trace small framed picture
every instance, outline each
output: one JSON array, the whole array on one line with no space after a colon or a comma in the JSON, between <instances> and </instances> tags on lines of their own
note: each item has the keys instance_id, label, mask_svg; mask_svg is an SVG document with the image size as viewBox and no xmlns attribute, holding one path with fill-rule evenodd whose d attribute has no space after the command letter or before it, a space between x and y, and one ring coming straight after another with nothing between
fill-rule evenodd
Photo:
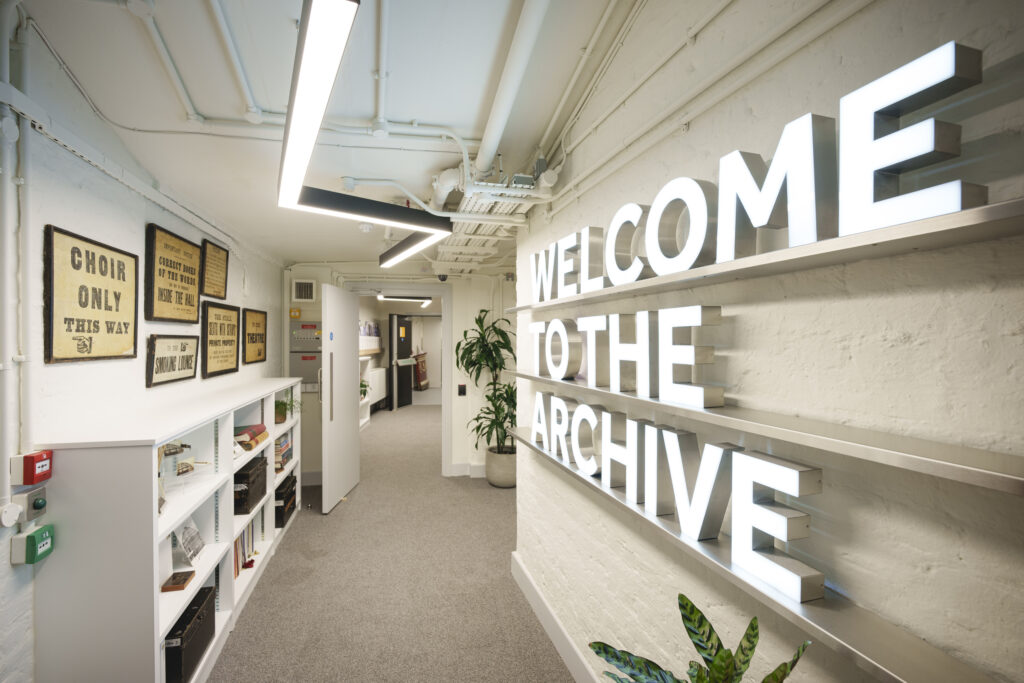
<instances>
[{"instance_id":1,"label":"small framed picture","mask_svg":"<svg viewBox=\"0 0 1024 683\"><path fill-rule=\"evenodd\" d=\"M151 321L161 321L195 323L199 321L199 281L201 261L200 246L168 231L151 222L147 225L146 238L145 301L145 319Z\"/></svg>"},{"instance_id":2,"label":"small framed picture","mask_svg":"<svg viewBox=\"0 0 1024 683\"><path fill-rule=\"evenodd\" d=\"M201 346L202 350L202 377L206 378L236 372L239 367L238 358L240 311L238 307L207 301L202 304L203 316Z\"/></svg>"},{"instance_id":3,"label":"small framed picture","mask_svg":"<svg viewBox=\"0 0 1024 683\"><path fill-rule=\"evenodd\" d=\"M248 364L266 361L267 315L265 311L249 309L243 309L243 363Z\"/></svg>"},{"instance_id":4,"label":"small framed picture","mask_svg":"<svg viewBox=\"0 0 1024 683\"><path fill-rule=\"evenodd\" d=\"M44 236L44 363L133 358L137 357L137 324L138 256L64 230L52 225L46 225Z\"/></svg>"},{"instance_id":5,"label":"small framed picture","mask_svg":"<svg viewBox=\"0 0 1024 683\"><path fill-rule=\"evenodd\" d=\"M229 251L208 240L204 239L202 243L202 262L200 282L200 293L204 296L220 299L226 299L229 257Z\"/></svg>"},{"instance_id":6,"label":"small framed picture","mask_svg":"<svg viewBox=\"0 0 1024 683\"><path fill-rule=\"evenodd\" d=\"M162 384L195 378L197 371L199 336L161 335L150 335L147 344L146 384L147 388Z\"/></svg>"}]
</instances>

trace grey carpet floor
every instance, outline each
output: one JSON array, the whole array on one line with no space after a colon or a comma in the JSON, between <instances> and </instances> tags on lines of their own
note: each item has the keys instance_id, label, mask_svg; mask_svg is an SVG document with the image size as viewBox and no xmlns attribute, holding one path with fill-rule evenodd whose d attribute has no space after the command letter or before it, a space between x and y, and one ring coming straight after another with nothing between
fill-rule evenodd
<instances>
[{"instance_id":1,"label":"grey carpet floor","mask_svg":"<svg viewBox=\"0 0 1024 683\"><path fill-rule=\"evenodd\" d=\"M440 406L408 406L396 412L376 412L361 434L361 483L327 516L319 514L319 487L303 490L303 508L262 575L208 679L215 682L308 681L453 681L480 682L535 681L547 683L573 680L510 575L510 554L515 546L515 489L494 489L483 480L440 476ZM455 438L467 438L458 429Z\"/></svg>"}]
</instances>

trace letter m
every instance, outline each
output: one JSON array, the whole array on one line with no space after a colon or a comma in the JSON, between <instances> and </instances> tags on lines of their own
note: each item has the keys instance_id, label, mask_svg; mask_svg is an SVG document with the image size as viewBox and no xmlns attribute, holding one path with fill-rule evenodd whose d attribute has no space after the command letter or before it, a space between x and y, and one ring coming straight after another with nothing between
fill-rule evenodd
<instances>
[{"instance_id":1,"label":"letter m","mask_svg":"<svg viewBox=\"0 0 1024 683\"><path fill-rule=\"evenodd\" d=\"M788 247L808 244L837 234L837 201L835 121L830 118L808 114L785 125L769 168L758 154L734 151L720 159L717 244L716 263L754 255L756 245L755 228L789 228ZM739 224L738 217L740 206L749 220Z\"/></svg>"}]
</instances>

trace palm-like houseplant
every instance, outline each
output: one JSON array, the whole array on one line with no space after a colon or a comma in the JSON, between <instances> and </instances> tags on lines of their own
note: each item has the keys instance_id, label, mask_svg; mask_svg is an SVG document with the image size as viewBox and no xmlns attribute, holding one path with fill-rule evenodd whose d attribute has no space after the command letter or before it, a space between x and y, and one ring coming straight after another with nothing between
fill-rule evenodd
<instances>
[{"instance_id":1,"label":"palm-like houseplant","mask_svg":"<svg viewBox=\"0 0 1024 683\"><path fill-rule=\"evenodd\" d=\"M515 447L513 431L516 425L516 389L514 384L501 382L501 374L516 361L509 321L499 317L488 322L489 310L481 309L475 319L475 328L463 331L463 338L456 345L456 366L471 378L475 386L479 387L481 378L486 377L485 404L469 422L478 446L482 438L488 446L486 469L488 482L499 487L511 487L515 485Z\"/></svg>"}]
</instances>

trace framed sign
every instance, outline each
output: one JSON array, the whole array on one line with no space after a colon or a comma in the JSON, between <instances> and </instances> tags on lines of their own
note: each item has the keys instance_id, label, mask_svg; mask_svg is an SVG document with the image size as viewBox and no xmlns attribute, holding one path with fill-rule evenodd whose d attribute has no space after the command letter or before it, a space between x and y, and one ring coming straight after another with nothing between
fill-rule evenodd
<instances>
[{"instance_id":1,"label":"framed sign","mask_svg":"<svg viewBox=\"0 0 1024 683\"><path fill-rule=\"evenodd\" d=\"M146 388L196 377L199 342L199 336L159 335L150 335L147 342Z\"/></svg>"},{"instance_id":2,"label":"framed sign","mask_svg":"<svg viewBox=\"0 0 1024 683\"><path fill-rule=\"evenodd\" d=\"M147 226L146 239L145 320L195 323L199 321L199 281L201 261L200 246L182 238L150 222Z\"/></svg>"},{"instance_id":3,"label":"framed sign","mask_svg":"<svg viewBox=\"0 0 1024 683\"><path fill-rule=\"evenodd\" d=\"M46 225L44 236L44 359L46 363L125 358L137 357L137 326L138 256L69 232L52 225Z\"/></svg>"},{"instance_id":4,"label":"framed sign","mask_svg":"<svg viewBox=\"0 0 1024 683\"><path fill-rule=\"evenodd\" d=\"M267 312L250 309L243 309L243 364L264 362L266 358Z\"/></svg>"},{"instance_id":5,"label":"framed sign","mask_svg":"<svg viewBox=\"0 0 1024 683\"><path fill-rule=\"evenodd\" d=\"M200 282L200 293L205 296L221 299L225 299L227 295L227 283L229 251L204 238L202 242L202 262Z\"/></svg>"},{"instance_id":6,"label":"framed sign","mask_svg":"<svg viewBox=\"0 0 1024 683\"><path fill-rule=\"evenodd\" d=\"M238 307L207 301L203 301L202 347L202 375L205 378L238 371L239 318L240 312Z\"/></svg>"}]
</instances>

